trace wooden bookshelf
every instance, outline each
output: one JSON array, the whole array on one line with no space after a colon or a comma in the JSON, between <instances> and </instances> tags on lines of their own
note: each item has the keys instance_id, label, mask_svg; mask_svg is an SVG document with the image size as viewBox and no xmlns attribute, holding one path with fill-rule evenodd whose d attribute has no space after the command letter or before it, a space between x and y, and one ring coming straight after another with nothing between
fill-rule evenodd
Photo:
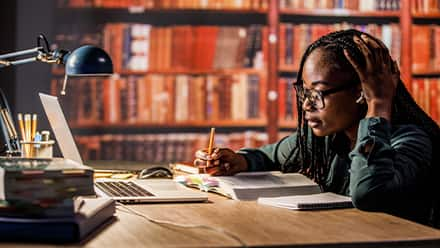
<instances>
[{"instance_id":1,"label":"wooden bookshelf","mask_svg":"<svg viewBox=\"0 0 440 248\"><path fill-rule=\"evenodd\" d=\"M363 17L371 19L372 18L399 18L400 14L400 11L361 11L345 9L312 9L314 10L306 9L280 9L280 14L284 15L303 16L307 16L330 17Z\"/></svg>"},{"instance_id":2,"label":"wooden bookshelf","mask_svg":"<svg viewBox=\"0 0 440 248\"><path fill-rule=\"evenodd\" d=\"M209 127L216 126L224 128L227 127L231 128L236 127L261 128L263 128L266 126L266 122L265 118L260 120L230 120L208 121L188 121L182 122L164 123L140 122L136 123L124 122L113 123L109 122L98 122L87 124L82 124L72 123L68 125L73 128L78 128L85 129L90 128L94 129L99 128L105 129L120 128L151 128L155 129L162 128L180 128L203 127Z\"/></svg>"},{"instance_id":3,"label":"wooden bookshelf","mask_svg":"<svg viewBox=\"0 0 440 248\"><path fill-rule=\"evenodd\" d=\"M331 25L335 22L347 24L352 20L354 25L373 24L377 26L392 24L392 29L401 32L397 36L392 32L392 38L398 40L400 48L394 51L394 55L400 62L401 77L410 91L413 87L413 78L427 77L431 78L440 77L440 70L431 69L421 70L413 70L412 40L413 38L412 27L418 20L436 23L436 19L440 19L440 11L425 13L413 12L413 0L400 0L400 10L389 10L363 11L351 9L298 9L280 8L281 0L268 0L264 7L256 8L208 8L174 7L164 8L160 6L151 7L141 6L100 8L90 6L61 8L62 15L69 19L78 18L83 15L88 19L96 19L98 24L102 26L106 23L133 23L150 24L154 27L166 27L184 25L194 27L202 25L223 26L239 26L248 27L254 24L259 25L264 25L266 34L261 37L262 49L265 57L264 66L257 68L202 69L194 68L156 68L144 70L134 70L120 69L116 71L117 77L143 77L154 74L169 76L186 75L190 76L231 75L240 74L259 75L264 86L260 90L259 100L266 102L260 105L262 114L259 118L247 120L243 119L207 120L164 121L160 122L148 121L118 121L72 122L72 129L96 129L101 128L105 131L114 129L157 130L170 128L174 130L192 128L208 128L212 126L228 128L232 131L242 129L264 129L268 137L268 142L273 142L279 139L279 130L293 130L297 122L296 117L296 106L290 109L283 107L285 103L295 104L287 99L295 94L294 90L282 85L282 81L290 81L295 80L298 65L286 63L281 58L280 49L283 49L283 25L289 24L294 25L300 24L305 25ZM52 73L60 78L64 71L55 68ZM297 54L302 54L302 51L293 51Z\"/></svg>"},{"instance_id":4,"label":"wooden bookshelf","mask_svg":"<svg viewBox=\"0 0 440 248\"><path fill-rule=\"evenodd\" d=\"M435 70L431 69L433 70L413 70L412 74L413 76L414 77L440 77L440 70Z\"/></svg>"},{"instance_id":5,"label":"wooden bookshelf","mask_svg":"<svg viewBox=\"0 0 440 248\"><path fill-rule=\"evenodd\" d=\"M61 8L67 10L81 10L95 12L99 11L103 11L117 13L141 14L148 13L171 13L178 12L183 13L190 14L203 12L209 14L215 14L219 13L226 14L247 14L252 13L266 14L268 10L260 8L256 9L238 8L203 8L162 8L160 7L146 8L142 6L133 6L129 7L67 7Z\"/></svg>"},{"instance_id":6,"label":"wooden bookshelf","mask_svg":"<svg viewBox=\"0 0 440 248\"><path fill-rule=\"evenodd\" d=\"M267 73L266 70L257 69L249 68L237 68L233 69L223 69L201 70L188 70L170 69L166 69L160 70L162 69L142 71L125 70L115 73L115 76L126 76L128 75L141 76L149 74L156 74L173 75L177 74L194 75L219 75L217 74L224 75L235 74L239 73L250 74L256 74L264 76ZM56 76L64 76L64 69L53 69L52 74Z\"/></svg>"},{"instance_id":7,"label":"wooden bookshelf","mask_svg":"<svg viewBox=\"0 0 440 248\"><path fill-rule=\"evenodd\" d=\"M439 11L435 11L435 12L422 13L418 12L412 13L412 17L416 19L440 19L440 13Z\"/></svg>"}]
</instances>

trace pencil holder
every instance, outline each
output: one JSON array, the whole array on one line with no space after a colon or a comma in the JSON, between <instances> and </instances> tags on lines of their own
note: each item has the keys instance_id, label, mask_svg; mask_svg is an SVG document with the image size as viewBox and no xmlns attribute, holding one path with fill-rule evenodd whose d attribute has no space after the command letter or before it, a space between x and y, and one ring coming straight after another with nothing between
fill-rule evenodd
<instances>
[{"instance_id":1,"label":"pencil holder","mask_svg":"<svg viewBox=\"0 0 440 248\"><path fill-rule=\"evenodd\" d=\"M56 142L53 140L50 140L46 141L20 141L22 150L22 157L27 158L52 158L53 156L53 146Z\"/></svg>"}]
</instances>

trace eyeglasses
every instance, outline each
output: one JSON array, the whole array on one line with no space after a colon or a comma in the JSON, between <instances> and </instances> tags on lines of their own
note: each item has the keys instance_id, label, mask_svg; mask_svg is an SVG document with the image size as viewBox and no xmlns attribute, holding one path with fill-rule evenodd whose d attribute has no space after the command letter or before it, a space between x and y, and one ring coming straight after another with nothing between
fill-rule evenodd
<instances>
[{"instance_id":1,"label":"eyeglasses","mask_svg":"<svg viewBox=\"0 0 440 248\"><path fill-rule=\"evenodd\" d=\"M348 83L331 89L320 91L321 90L311 89L305 89L303 86L303 80L302 80L293 84L301 102L301 106L303 104L305 100L309 100L308 101L314 108L319 109L323 109L325 106L324 101L324 97L328 95L332 94L345 90L349 89L355 86L357 84L352 83Z\"/></svg>"}]
</instances>

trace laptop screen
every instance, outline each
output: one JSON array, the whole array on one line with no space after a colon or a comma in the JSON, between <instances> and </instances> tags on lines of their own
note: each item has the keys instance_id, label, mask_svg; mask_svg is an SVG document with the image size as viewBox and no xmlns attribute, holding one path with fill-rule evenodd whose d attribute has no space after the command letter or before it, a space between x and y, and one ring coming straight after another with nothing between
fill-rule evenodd
<instances>
[{"instance_id":1,"label":"laptop screen","mask_svg":"<svg viewBox=\"0 0 440 248\"><path fill-rule=\"evenodd\" d=\"M69 159L79 163L83 164L81 157L65 117L57 97L41 93L39 93L40 98L44 109L50 124L54 133L62 154L65 159Z\"/></svg>"}]
</instances>

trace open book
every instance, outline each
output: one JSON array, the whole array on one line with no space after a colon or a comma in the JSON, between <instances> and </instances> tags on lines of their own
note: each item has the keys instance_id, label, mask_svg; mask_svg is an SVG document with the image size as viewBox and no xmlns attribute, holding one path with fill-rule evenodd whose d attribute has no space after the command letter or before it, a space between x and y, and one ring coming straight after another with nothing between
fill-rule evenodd
<instances>
[{"instance_id":1,"label":"open book","mask_svg":"<svg viewBox=\"0 0 440 248\"><path fill-rule=\"evenodd\" d=\"M308 195L276 197L264 197L258 198L258 203L261 204L284 208L290 209L301 210L325 209L336 208L349 208L353 207L352 202L350 197L336 194L331 192L326 192L324 193L314 194Z\"/></svg>"},{"instance_id":2,"label":"open book","mask_svg":"<svg viewBox=\"0 0 440 248\"><path fill-rule=\"evenodd\" d=\"M303 175L298 173L283 173L275 171L271 172L249 172L239 173L233 176L222 176L214 177L204 174L188 175L176 180L188 186L198 187L202 190L216 192L237 200L255 200L259 197L274 197L290 195L297 195L312 194L321 192L319 185L310 179Z\"/></svg>"},{"instance_id":3,"label":"open book","mask_svg":"<svg viewBox=\"0 0 440 248\"><path fill-rule=\"evenodd\" d=\"M293 195L304 195L317 193L321 192L319 185L307 177L299 173L282 173L278 171L274 171L270 172L249 172L239 173L233 176L223 176L215 177L219 182L219 187L224 193L228 194L231 198L241 200L256 200L260 197L275 197Z\"/></svg>"}]
</instances>

